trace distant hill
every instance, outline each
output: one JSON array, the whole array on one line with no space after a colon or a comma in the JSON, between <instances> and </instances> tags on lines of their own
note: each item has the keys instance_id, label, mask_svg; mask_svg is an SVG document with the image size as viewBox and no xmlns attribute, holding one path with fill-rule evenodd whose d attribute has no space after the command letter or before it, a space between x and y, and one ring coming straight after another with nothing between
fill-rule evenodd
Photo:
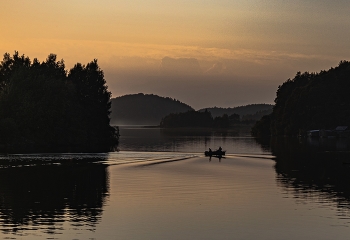
<instances>
[{"instance_id":1,"label":"distant hill","mask_svg":"<svg viewBox=\"0 0 350 240\"><path fill-rule=\"evenodd\" d=\"M163 117L172 113L176 113L185 112L191 110L195 110L187 104L181 102L178 100L167 97L161 97L156 95L139 93L140 94L136 94L126 95L111 99L112 106L111 109L111 125L158 125Z\"/></svg>"},{"instance_id":2,"label":"distant hill","mask_svg":"<svg viewBox=\"0 0 350 240\"><path fill-rule=\"evenodd\" d=\"M222 116L224 114L230 115L234 114L238 114L242 118L246 115L254 115L258 113L259 112L263 112L264 114L268 114L272 112L273 105L269 104L249 104L251 105L240 106L232 108L221 108L219 107L205 108L198 110L202 112L207 109L212 115L214 117ZM259 119L261 118L260 116Z\"/></svg>"}]
</instances>

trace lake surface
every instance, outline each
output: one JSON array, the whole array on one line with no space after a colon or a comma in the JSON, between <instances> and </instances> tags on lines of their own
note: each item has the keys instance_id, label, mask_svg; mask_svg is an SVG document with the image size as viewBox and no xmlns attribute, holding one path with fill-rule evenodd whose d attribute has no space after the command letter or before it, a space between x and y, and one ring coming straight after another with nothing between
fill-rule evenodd
<instances>
[{"instance_id":1,"label":"lake surface","mask_svg":"<svg viewBox=\"0 0 350 240\"><path fill-rule=\"evenodd\" d=\"M123 151L149 151L160 152L158 151L175 152L197 153L201 154L210 147L213 151L221 146L230 153L260 153L269 152L262 148L260 144L253 139L250 135L250 127L238 129L234 129L227 131L219 130L215 131L209 130L167 129L136 127L129 127L125 126L120 128L121 140L119 149Z\"/></svg>"},{"instance_id":2,"label":"lake surface","mask_svg":"<svg viewBox=\"0 0 350 240\"><path fill-rule=\"evenodd\" d=\"M166 131L154 128L122 127L119 152L95 154L36 154L0 155L0 238L5 239L273 239L347 239L350 235L350 147L348 139L270 139L254 140L246 130L218 131ZM209 148L215 149L220 146L227 151L227 156L221 159L204 157L203 152Z\"/></svg>"}]
</instances>

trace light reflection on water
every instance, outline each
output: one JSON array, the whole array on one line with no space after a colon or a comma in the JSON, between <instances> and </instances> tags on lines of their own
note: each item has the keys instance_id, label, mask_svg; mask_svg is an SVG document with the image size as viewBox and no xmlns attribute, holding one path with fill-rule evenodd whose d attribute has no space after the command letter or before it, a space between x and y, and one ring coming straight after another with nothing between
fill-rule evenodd
<instances>
[{"instance_id":1,"label":"light reflection on water","mask_svg":"<svg viewBox=\"0 0 350 240\"><path fill-rule=\"evenodd\" d=\"M75 153L37 154L16 154L0 155L0 168L28 167L32 166L57 165L68 165L89 163L115 165L135 163L141 162L162 161L169 161L185 159L201 155L203 154L168 152L144 152L122 151L117 152L105 153L81 153L83 154Z\"/></svg>"},{"instance_id":2,"label":"light reflection on water","mask_svg":"<svg viewBox=\"0 0 350 240\"><path fill-rule=\"evenodd\" d=\"M259 239L347 239L350 233L350 164L347 140L340 143L323 141L319 144L309 139L304 142L281 139L261 143L241 133L228 133L221 137L216 133L165 133L158 131L159 135L144 134L140 133L141 140L137 140L137 131L122 132L120 152L95 154L28 154L0 155L0 238L46 239L50 238L67 239ZM227 157L220 159L203 157L203 151L208 147L214 148L215 143L228 151ZM152 151L156 145L163 142L165 146Z\"/></svg>"},{"instance_id":3,"label":"light reflection on water","mask_svg":"<svg viewBox=\"0 0 350 240\"><path fill-rule=\"evenodd\" d=\"M6 162L0 170L0 220L2 235L3 238L22 237L33 239L48 238L50 235L59 237L61 234L65 234L69 228L78 230L76 233L88 231L94 231L98 222L100 222L104 206L108 197L109 185L107 166L102 164L93 164L96 160L95 156L90 156L90 160L75 154L76 160L69 159L66 155L62 155L61 162L57 164L60 159L59 154L50 155L40 154L35 155L19 155L1 156L1 162ZM79 163L79 159L84 159L84 163Z\"/></svg>"},{"instance_id":4,"label":"light reflection on water","mask_svg":"<svg viewBox=\"0 0 350 240\"><path fill-rule=\"evenodd\" d=\"M250 128L223 130L208 130L186 129L167 129L138 127L138 128L125 126L120 128L120 133L121 135L119 149L123 151L146 151L155 152L159 151L166 152L179 152L202 153L209 148L216 149L220 146L229 153L265 153L264 149L250 136Z\"/></svg>"}]
</instances>

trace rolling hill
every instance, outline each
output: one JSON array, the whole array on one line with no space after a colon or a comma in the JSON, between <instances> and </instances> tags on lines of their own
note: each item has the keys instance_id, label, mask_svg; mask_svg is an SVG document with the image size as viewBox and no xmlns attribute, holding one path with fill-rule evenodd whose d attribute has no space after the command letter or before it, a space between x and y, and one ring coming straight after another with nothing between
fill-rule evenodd
<instances>
[{"instance_id":1,"label":"rolling hill","mask_svg":"<svg viewBox=\"0 0 350 240\"><path fill-rule=\"evenodd\" d=\"M194 109L187 104L183 103L178 100L167 97L161 97L156 95L139 93L140 94L134 94L126 95L111 99L112 106L111 109L111 125L158 125L163 117L171 113L177 113L189 111Z\"/></svg>"}]
</instances>

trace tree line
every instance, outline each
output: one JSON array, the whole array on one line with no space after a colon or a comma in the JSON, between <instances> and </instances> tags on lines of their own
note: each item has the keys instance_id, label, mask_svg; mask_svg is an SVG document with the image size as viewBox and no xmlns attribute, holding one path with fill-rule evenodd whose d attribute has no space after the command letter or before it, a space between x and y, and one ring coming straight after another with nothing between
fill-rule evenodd
<instances>
[{"instance_id":1,"label":"tree line","mask_svg":"<svg viewBox=\"0 0 350 240\"><path fill-rule=\"evenodd\" d=\"M108 90L103 72L100 68L96 59L85 65L77 63L69 71L65 69L64 60L57 60L56 54L50 54L45 61L41 62L36 58L32 61L26 56L15 52L12 56L6 52L0 64L0 144L5 148L9 148L15 151L86 151L94 152L111 150L117 145L119 136L118 129L110 126L110 100L111 94Z\"/></svg>"},{"instance_id":2,"label":"tree line","mask_svg":"<svg viewBox=\"0 0 350 240\"><path fill-rule=\"evenodd\" d=\"M212 117L211 112L207 110L201 111L196 111L192 110L192 111L183 112L179 113L172 113L166 116L162 119L160 123L160 127L167 128L192 127L190 128L227 128L235 126L241 124L251 124L253 120L241 120L239 115L235 113L230 115L224 114L221 116Z\"/></svg>"},{"instance_id":3,"label":"tree line","mask_svg":"<svg viewBox=\"0 0 350 240\"><path fill-rule=\"evenodd\" d=\"M202 112L206 110L210 111L213 117L220 116L224 114L231 115L235 113L240 115L243 120L244 116L253 115L258 112L266 112L268 113L272 112L273 105L269 104L248 104L248 105L233 107L232 109L231 107L227 108L218 107L214 107L204 108L199 110L197 110ZM257 119L258 121L261 117Z\"/></svg>"},{"instance_id":4,"label":"tree line","mask_svg":"<svg viewBox=\"0 0 350 240\"><path fill-rule=\"evenodd\" d=\"M256 136L273 135L305 135L307 130L318 129L333 129L338 126L342 125L346 126L350 126L350 62L346 61L341 61L337 67L317 73L312 73L306 72L304 73L298 72L293 79L289 79L280 86L278 88L272 113L261 118L252 129L252 134Z\"/></svg>"}]
</instances>

